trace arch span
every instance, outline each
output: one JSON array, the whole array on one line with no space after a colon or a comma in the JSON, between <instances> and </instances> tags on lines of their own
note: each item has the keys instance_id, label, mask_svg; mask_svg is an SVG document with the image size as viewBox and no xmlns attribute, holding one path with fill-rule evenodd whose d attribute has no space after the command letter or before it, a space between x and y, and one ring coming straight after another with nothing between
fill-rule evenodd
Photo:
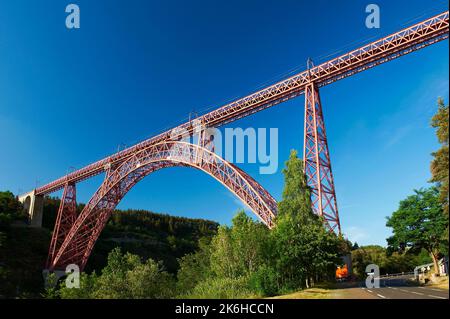
<instances>
[{"instance_id":1,"label":"arch span","mask_svg":"<svg viewBox=\"0 0 450 319\"><path fill-rule=\"evenodd\" d=\"M252 178L234 165L226 161L213 152L201 146L179 141L168 141L150 146L134 154L117 167L109 167L104 181L71 226L69 231L62 241L59 247L54 248L56 253L49 257L48 269L52 270L62 268L73 263L84 269L94 245L114 209L130 189L146 176L160 169L177 166L182 166L196 168L210 175L231 191L259 217L263 223L272 229L277 210L277 204L274 198Z\"/></svg>"}]
</instances>

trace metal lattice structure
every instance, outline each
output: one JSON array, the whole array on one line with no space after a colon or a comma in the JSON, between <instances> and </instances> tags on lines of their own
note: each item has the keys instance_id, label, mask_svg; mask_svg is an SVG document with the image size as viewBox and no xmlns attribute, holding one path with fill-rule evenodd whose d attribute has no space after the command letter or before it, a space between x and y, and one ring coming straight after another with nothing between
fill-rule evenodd
<instances>
[{"instance_id":1,"label":"metal lattice structure","mask_svg":"<svg viewBox=\"0 0 450 319\"><path fill-rule=\"evenodd\" d=\"M115 169L111 169L100 187L73 223L71 218L67 223L63 222L64 215L72 210L75 197L70 196L73 188L68 185L65 189L62 204L58 214L58 221L56 226L49 256L48 269L52 270L62 268L69 264L76 264L83 269L97 239L116 206L131 188L146 176L162 168L178 166L187 166L201 170L213 177L227 188L251 209L269 228L273 227L277 209L277 203L256 181L242 171L207 149L190 143L169 141L151 146L137 153ZM65 228L72 222L69 230Z\"/></svg>"},{"instance_id":2,"label":"metal lattice structure","mask_svg":"<svg viewBox=\"0 0 450 319\"><path fill-rule=\"evenodd\" d=\"M449 32L449 11L443 13L417 24L340 56L252 94L217 109L198 118L206 127L218 127L296 97L303 94L306 86L313 81L319 88L339 80L350 76L418 50L448 38ZM172 131L184 132L188 136L193 134L194 128L191 122L187 122L173 129L162 133L97 162L75 171L67 175L36 189L36 195L48 194L64 188L66 182L78 182L104 172L106 166L111 164L115 165L119 164L135 153L147 147L171 139Z\"/></svg>"},{"instance_id":3,"label":"metal lattice structure","mask_svg":"<svg viewBox=\"0 0 450 319\"><path fill-rule=\"evenodd\" d=\"M33 194L40 196L64 189L63 197L49 253L49 268L54 269L75 261L84 267L94 244L114 208L127 192L132 187L145 176L159 169L172 166L188 166L203 170L218 180L233 192L245 203L271 228L276 211L276 201L256 181L236 167L217 157L214 153L204 147L203 141L196 146L189 144L178 144L181 138L195 134L195 126L190 121L181 125L89 165L36 189ZM320 96L318 92L319 88L400 57L446 39L449 35L449 11L440 14L316 66L201 116L195 119L205 128L220 126L250 115L299 96L305 93L305 133L304 158L308 184L312 189L312 199L314 211L325 218L330 229L340 232L339 216L336 201L336 197ZM104 172L107 177L79 216L76 216L75 184ZM187 152L182 160L167 150L169 144ZM196 164L189 160L189 155L201 161ZM184 133L180 136L173 138L173 131ZM211 162L200 153L215 160Z\"/></svg>"},{"instance_id":4,"label":"metal lattice structure","mask_svg":"<svg viewBox=\"0 0 450 319\"><path fill-rule=\"evenodd\" d=\"M304 141L304 167L308 185L311 189L311 200L313 209L316 214L324 218L328 227L333 231L341 232L334 182L328 145L321 102L318 89L313 82L306 87L305 94L305 118Z\"/></svg>"},{"instance_id":5,"label":"metal lattice structure","mask_svg":"<svg viewBox=\"0 0 450 319\"><path fill-rule=\"evenodd\" d=\"M75 184L66 183L61 200L58 212L54 230L52 235L47 262L47 268L49 267L55 255L61 246L68 234L71 228L75 222L77 218L76 190Z\"/></svg>"}]
</instances>

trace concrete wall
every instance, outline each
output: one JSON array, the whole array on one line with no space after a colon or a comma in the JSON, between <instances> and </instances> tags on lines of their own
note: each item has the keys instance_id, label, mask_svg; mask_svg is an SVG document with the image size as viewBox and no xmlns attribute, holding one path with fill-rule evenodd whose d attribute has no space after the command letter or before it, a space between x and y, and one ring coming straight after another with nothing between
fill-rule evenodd
<instances>
[{"instance_id":1,"label":"concrete wall","mask_svg":"<svg viewBox=\"0 0 450 319\"><path fill-rule=\"evenodd\" d=\"M35 195L34 190L32 192L25 194L19 196L18 199L23 205L29 216L30 226L33 227L42 227L43 208L43 204L44 198L42 195Z\"/></svg>"}]
</instances>

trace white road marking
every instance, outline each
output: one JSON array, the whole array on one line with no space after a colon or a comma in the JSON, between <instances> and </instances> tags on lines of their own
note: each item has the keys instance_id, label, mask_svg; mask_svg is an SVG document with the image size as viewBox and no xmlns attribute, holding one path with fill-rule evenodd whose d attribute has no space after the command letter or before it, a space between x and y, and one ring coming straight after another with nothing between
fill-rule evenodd
<instances>
[{"instance_id":1,"label":"white road marking","mask_svg":"<svg viewBox=\"0 0 450 319\"><path fill-rule=\"evenodd\" d=\"M398 289L403 292L409 293L409 291L401 289Z\"/></svg>"},{"instance_id":2,"label":"white road marking","mask_svg":"<svg viewBox=\"0 0 450 319\"><path fill-rule=\"evenodd\" d=\"M392 289L397 290L399 289L395 287L391 287L393 288Z\"/></svg>"},{"instance_id":3,"label":"white road marking","mask_svg":"<svg viewBox=\"0 0 450 319\"><path fill-rule=\"evenodd\" d=\"M448 298L438 296L430 295L428 295L429 297L441 299L446 299Z\"/></svg>"},{"instance_id":4,"label":"white road marking","mask_svg":"<svg viewBox=\"0 0 450 319\"><path fill-rule=\"evenodd\" d=\"M377 296L381 298L386 299L386 297L380 294L377 294Z\"/></svg>"},{"instance_id":5,"label":"white road marking","mask_svg":"<svg viewBox=\"0 0 450 319\"><path fill-rule=\"evenodd\" d=\"M425 295L422 293L411 291L411 293L419 295Z\"/></svg>"},{"instance_id":6,"label":"white road marking","mask_svg":"<svg viewBox=\"0 0 450 319\"><path fill-rule=\"evenodd\" d=\"M419 287L417 288L423 289L430 290L438 292L442 292L443 290L433 288L425 287Z\"/></svg>"},{"instance_id":7,"label":"white road marking","mask_svg":"<svg viewBox=\"0 0 450 319\"><path fill-rule=\"evenodd\" d=\"M371 293L374 292L368 289L367 291Z\"/></svg>"}]
</instances>

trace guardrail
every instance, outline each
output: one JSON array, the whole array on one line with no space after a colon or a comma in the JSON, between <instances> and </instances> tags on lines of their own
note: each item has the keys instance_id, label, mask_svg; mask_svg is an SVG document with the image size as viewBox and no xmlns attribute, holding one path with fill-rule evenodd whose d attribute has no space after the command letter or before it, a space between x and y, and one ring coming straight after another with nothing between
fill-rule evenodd
<instances>
[{"instance_id":1,"label":"guardrail","mask_svg":"<svg viewBox=\"0 0 450 319\"><path fill-rule=\"evenodd\" d=\"M415 275L415 273L413 272L401 272L403 273L389 274L385 274L375 278L378 279L382 279L395 278L405 276Z\"/></svg>"}]
</instances>

